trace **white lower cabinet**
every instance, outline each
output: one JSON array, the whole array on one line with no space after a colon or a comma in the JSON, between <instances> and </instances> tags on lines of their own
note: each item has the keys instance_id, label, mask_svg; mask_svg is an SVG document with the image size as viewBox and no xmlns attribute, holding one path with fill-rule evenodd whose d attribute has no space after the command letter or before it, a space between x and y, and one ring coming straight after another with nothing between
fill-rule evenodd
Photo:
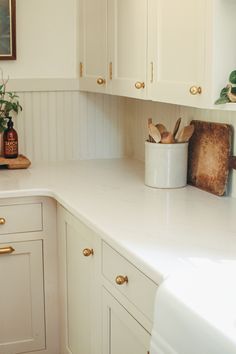
<instances>
[{"instance_id":1,"label":"white lower cabinet","mask_svg":"<svg viewBox=\"0 0 236 354\"><path fill-rule=\"evenodd\" d=\"M0 327L0 354L22 353L45 349L45 327L44 304L43 269L42 252L42 241L38 240L36 241L20 242L0 244L0 282L1 286L0 297L0 312L1 316Z\"/></svg>"},{"instance_id":2,"label":"white lower cabinet","mask_svg":"<svg viewBox=\"0 0 236 354\"><path fill-rule=\"evenodd\" d=\"M157 288L156 284L119 253L102 240L101 237L58 204L59 267L60 321L61 354L145 354L149 353L150 337L154 307L154 301Z\"/></svg>"},{"instance_id":3,"label":"white lower cabinet","mask_svg":"<svg viewBox=\"0 0 236 354\"><path fill-rule=\"evenodd\" d=\"M103 354L149 354L150 335L136 319L105 289L103 289Z\"/></svg>"},{"instance_id":4,"label":"white lower cabinet","mask_svg":"<svg viewBox=\"0 0 236 354\"><path fill-rule=\"evenodd\" d=\"M61 207L59 205L58 212L59 256L61 311L61 354L97 354L101 353L101 329L100 322L101 302L99 276L99 258L100 260L99 238L95 233Z\"/></svg>"},{"instance_id":5,"label":"white lower cabinet","mask_svg":"<svg viewBox=\"0 0 236 354\"><path fill-rule=\"evenodd\" d=\"M55 203L51 198L12 198L0 200L0 354L58 354L58 310L57 263L56 226L56 212Z\"/></svg>"}]
</instances>

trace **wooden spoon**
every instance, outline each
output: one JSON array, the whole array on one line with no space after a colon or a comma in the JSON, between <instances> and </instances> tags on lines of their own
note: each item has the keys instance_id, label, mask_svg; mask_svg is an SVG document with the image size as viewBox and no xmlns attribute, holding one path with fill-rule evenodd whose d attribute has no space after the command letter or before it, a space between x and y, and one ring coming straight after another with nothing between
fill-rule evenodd
<instances>
[{"instance_id":1,"label":"wooden spoon","mask_svg":"<svg viewBox=\"0 0 236 354\"><path fill-rule=\"evenodd\" d=\"M161 134L168 131L167 130L167 129L163 124L159 123L157 124L156 125L156 126L160 133Z\"/></svg>"},{"instance_id":2,"label":"wooden spoon","mask_svg":"<svg viewBox=\"0 0 236 354\"><path fill-rule=\"evenodd\" d=\"M186 142L188 142L192 135L194 131L194 125L190 125L186 126L181 130L179 135L177 139L177 142L181 143Z\"/></svg>"},{"instance_id":3,"label":"wooden spoon","mask_svg":"<svg viewBox=\"0 0 236 354\"><path fill-rule=\"evenodd\" d=\"M176 138L177 133L180 126L181 121L181 117L180 119L179 117L175 124L173 131L173 133L172 133L174 138Z\"/></svg>"},{"instance_id":4,"label":"wooden spoon","mask_svg":"<svg viewBox=\"0 0 236 354\"><path fill-rule=\"evenodd\" d=\"M175 143L175 140L172 133L170 132L166 132L168 131L164 132L161 135L161 143L166 144L171 144Z\"/></svg>"},{"instance_id":5,"label":"wooden spoon","mask_svg":"<svg viewBox=\"0 0 236 354\"><path fill-rule=\"evenodd\" d=\"M150 135L152 139L154 139L155 142L158 143L161 141L161 135L157 127L152 123L152 119L150 117L148 120L148 125L149 135Z\"/></svg>"}]
</instances>

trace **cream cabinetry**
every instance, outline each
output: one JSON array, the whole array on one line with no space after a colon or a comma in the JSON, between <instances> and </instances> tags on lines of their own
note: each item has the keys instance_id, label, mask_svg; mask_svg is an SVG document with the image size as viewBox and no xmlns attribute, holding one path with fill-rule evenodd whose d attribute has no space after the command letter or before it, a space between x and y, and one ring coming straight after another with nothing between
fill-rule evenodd
<instances>
[{"instance_id":1,"label":"cream cabinetry","mask_svg":"<svg viewBox=\"0 0 236 354\"><path fill-rule=\"evenodd\" d=\"M100 256L99 237L77 219L60 206L58 206L58 225L59 247L60 292L61 324L61 354L101 354L101 342L100 321L101 303L99 275L99 264Z\"/></svg>"},{"instance_id":2,"label":"cream cabinetry","mask_svg":"<svg viewBox=\"0 0 236 354\"><path fill-rule=\"evenodd\" d=\"M108 0L108 57L109 65L112 65L112 76L109 77L111 87L110 89L113 94L118 95L140 98L146 98L146 72L147 50L147 29L148 19L147 15L148 7L148 0Z\"/></svg>"},{"instance_id":3,"label":"cream cabinetry","mask_svg":"<svg viewBox=\"0 0 236 354\"><path fill-rule=\"evenodd\" d=\"M87 19L86 29L82 28L82 33L90 32L95 33L94 28L95 24L102 19L103 25L102 30L92 37L81 34L80 47L84 67L89 66L94 67L103 62L106 70L90 70L96 73L93 81L96 88L92 88L85 70L80 81L80 88L94 91L98 90L95 78L101 77L105 79L106 90L102 92L157 101L206 108L212 108L215 101L219 96L221 90L227 83L230 72L235 69L236 51L233 45L234 41L234 15L236 11L236 4L234 0L177 0L173 3L162 0L106 0L108 12L104 9L105 3L100 8L104 12L93 22L91 16L88 21L88 14L80 13L82 18L81 23ZM96 49L97 54L92 53L96 47L102 33L103 38L101 50ZM96 8L101 1L88 0L88 3ZM84 47L91 56L86 57Z\"/></svg>"},{"instance_id":4,"label":"cream cabinetry","mask_svg":"<svg viewBox=\"0 0 236 354\"><path fill-rule=\"evenodd\" d=\"M149 0L149 29L148 58L149 73L148 86L148 96L151 100L207 108L212 107L215 101L219 96L221 89L226 85L230 72L235 69L236 51L232 46L234 34L234 15L236 11L236 1L206 0L177 0L173 2L167 2L163 0Z\"/></svg>"},{"instance_id":5,"label":"cream cabinetry","mask_svg":"<svg viewBox=\"0 0 236 354\"><path fill-rule=\"evenodd\" d=\"M154 300L157 289L157 285L120 254L103 241L102 246L102 263L103 285L103 354L117 354L121 353L128 354L148 354L150 343L150 336L152 325L152 319L154 311Z\"/></svg>"},{"instance_id":6,"label":"cream cabinetry","mask_svg":"<svg viewBox=\"0 0 236 354\"><path fill-rule=\"evenodd\" d=\"M58 354L57 315L58 311L57 304L57 268L55 228L55 206L53 201L47 198L18 198L0 200L0 281L1 285L0 304L1 321L0 326L0 354L32 353Z\"/></svg>"},{"instance_id":7,"label":"cream cabinetry","mask_svg":"<svg viewBox=\"0 0 236 354\"><path fill-rule=\"evenodd\" d=\"M103 288L103 354L149 354L150 338L150 334L143 327L112 295Z\"/></svg>"},{"instance_id":8,"label":"cream cabinetry","mask_svg":"<svg viewBox=\"0 0 236 354\"><path fill-rule=\"evenodd\" d=\"M79 50L80 72L80 89L88 91L99 92L106 92L107 88L107 0L79 0L79 42L80 46Z\"/></svg>"}]
</instances>

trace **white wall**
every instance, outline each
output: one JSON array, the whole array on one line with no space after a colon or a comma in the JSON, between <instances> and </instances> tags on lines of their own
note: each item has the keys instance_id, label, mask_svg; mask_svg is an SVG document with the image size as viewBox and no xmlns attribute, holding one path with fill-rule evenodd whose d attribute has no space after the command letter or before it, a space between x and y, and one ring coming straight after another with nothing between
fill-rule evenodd
<instances>
[{"instance_id":1,"label":"white wall","mask_svg":"<svg viewBox=\"0 0 236 354\"><path fill-rule=\"evenodd\" d=\"M9 75L11 79L39 79L72 78L76 78L77 74L77 70L76 23L76 0L16 0L17 12L17 61L0 61L0 66L4 70L5 76Z\"/></svg>"}]
</instances>

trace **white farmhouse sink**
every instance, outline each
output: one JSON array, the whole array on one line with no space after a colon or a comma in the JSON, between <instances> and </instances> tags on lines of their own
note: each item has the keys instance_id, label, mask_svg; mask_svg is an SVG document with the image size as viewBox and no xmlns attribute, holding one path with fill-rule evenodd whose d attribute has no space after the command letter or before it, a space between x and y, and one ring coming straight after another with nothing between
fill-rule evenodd
<instances>
[{"instance_id":1,"label":"white farmhouse sink","mask_svg":"<svg viewBox=\"0 0 236 354\"><path fill-rule=\"evenodd\" d=\"M154 325L152 333L151 348L150 354L236 354L236 272L235 261L224 263L222 260L222 263L214 264L207 263L193 270L180 274L176 274L164 281L157 291L155 308Z\"/></svg>"}]
</instances>

